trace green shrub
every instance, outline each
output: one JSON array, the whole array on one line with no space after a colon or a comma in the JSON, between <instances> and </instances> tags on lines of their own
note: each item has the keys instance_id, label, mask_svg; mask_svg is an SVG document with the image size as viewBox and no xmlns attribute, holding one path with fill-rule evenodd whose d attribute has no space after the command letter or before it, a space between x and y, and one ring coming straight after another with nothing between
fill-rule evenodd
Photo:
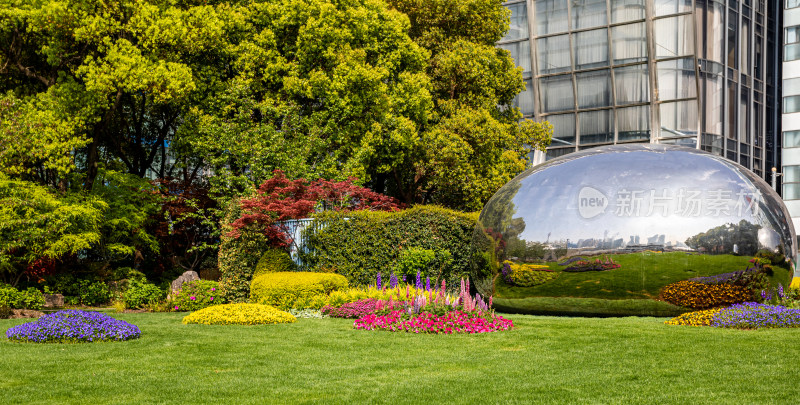
<instances>
[{"instance_id":1,"label":"green shrub","mask_svg":"<svg viewBox=\"0 0 800 405\"><path fill-rule=\"evenodd\" d=\"M283 272L279 273L267 273L254 278L251 285L251 303L255 303L275 306L281 309L289 309L294 308L295 302L307 300L315 295L328 294L333 291L348 288L348 282L346 278L338 274L301 272Z\"/></svg>"},{"instance_id":2,"label":"green shrub","mask_svg":"<svg viewBox=\"0 0 800 405\"><path fill-rule=\"evenodd\" d=\"M353 285L367 285L375 282L378 271L385 273L397 266L401 253L413 249L430 250L434 252L449 252L452 262L440 269L431 266L432 274L428 274L433 281L445 280L449 286L458 285L459 279L469 277L472 254L471 241L478 216L477 213L465 213L434 206L417 206L410 209L394 212L357 211L353 212L323 212L315 215L318 225L309 227L304 231L306 251L299 252L305 270L321 272L334 271L345 276Z\"/></svg>"},{"instance_id":3,"label":"green shrub","mask_svg":"<svg viewBox=\"0 0 800 405\"><path fill-rule=\"evenodd\" d=\"M40 291L35 288L31 287L24 291L20 291L10 285L0 284L0 307L5 307L9 308L38 310L43 308L45 303L44 297Z\"/></svg>"},{"instance_id":4,"label":"green shrub","mask_svg":"<svg viewBox=\"0 0 800 405\"><path fill-rule=\"evenodd\" d=\"M89 306L108 303L113 297L107 284L101 281L92 282L88 280L80 280L78 284L78 295L80 299L80 303L84 305Z\"/></svg>"},{"instance_id":5,"label":"green shrub","mask_svg":"<svg viewBox=\"0 0 800 405\"><path fill-rule=\"evenodd\" d=\"M274 272L292 272L297 271L297 267L289 254L281 249L270 248L263 254L257 264L253 274L253 278L263 274Z\"/></svg>"},{"instance_id":6,"label":"green shrub","mask_svg":"<svg viewBox=\"0 0 800 405\"><path fill-rule=\"evenodd\" d=\"M445 250L435 250L412 247L401 251L396 268L396 272L399 277L406 276L410 280L416 277L417 272L420 272L422 278L429 276L435 279L446 269L451 268L453 260L449 251Z\"/></svg>"},{"instance_id":7,"label":"green shrub","mask_svg":"<svg viewBox=\"0 0 800 405\"><path fill-rule=\"evenodd\" d=\"M178 311L194 311L214 305L224 304L223 300L220 296L219 286L218 282L203 280L194 280L183 284L180 291L175 293L175 296L169 299L168 306L171 310Z\"/></svg>"},{"instance_id":8,"label":"green shrub","mask_svg":"<svg viewBox=\"0 0 800 405\"><path fill-rule=\"evenodd\" d=\"M230 223L241 216L241 209L238 199L233 199L226 207L221 224L221 238L218 259L219 270L221 274L219 284L222 298L229 303L245 302L249 299L252 275L262 255L268 248L267 240L263 234L255 232L243 231L239 238L233 238L226 235L232 230Z\"/></svg>"},{"instance_id":9,"label":"green shrub","mask_svg":"<svg viewBox=\"0 0 800 405\"><path fill-rule=\"evenodd\" d=\"M131 279L129 282L128 287L123 296L126 307L132 309L141 308L147 305L152 305L164 298L164 291L159 288L155 285L138 279Z\"/></svg>"},{"instance_id":10,"label":"green shrub","mask_svg":"<svg viewBox=\"0 0 800 405\"><path fill-rule=\"evenodd\" d=\"M0 305L0 319L6 319L10 318L13 314L13 310L9 307Z\"/></svg>"}]
</instances>

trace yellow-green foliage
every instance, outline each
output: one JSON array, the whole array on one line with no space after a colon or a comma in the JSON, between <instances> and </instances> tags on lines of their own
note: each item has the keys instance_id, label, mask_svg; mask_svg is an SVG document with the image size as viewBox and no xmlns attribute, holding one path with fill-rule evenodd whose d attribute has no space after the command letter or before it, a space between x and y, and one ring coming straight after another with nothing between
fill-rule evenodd
<instances>
[{"instance_id":1,"label":"yellow-green foliage","mask_svg":"<svg viewBox=\"0 0 800 405\"><path fill-rule=\"evenodd\" d=\"M268 305L240 303L241 304L225 304L208 307L194 312L184 317L182 322L185 324L193 323L211 325L255 325L266 324L289 323L296 322L296 318L292 315Z\"/></svg>"},{"instance_id":2,"label":"yellow-green foliage","mask_svg":"<svg viewBox=\"0 0 800 405\"><path fill-rule=\"evenodd\" d=\"M296 309L320 309L326 305L334 307L338 307L346 303L354 302L365 299L376 299L385 300L404 301L417 295L430 295L423 289L417 289L409 285L408 288L404 287L398 287L394 289L387 289L379 290L372 286L364 288L352 288L334 291L329 294L320 294L297 300L294 304ZM430 293L434 299L440 294L437 289ZM448 295L451 302L455 300L456 296Z\"/></svg>"},{"instance_id":3,"label":"yellow-green foliage","mask_svg":"<svg viewBox=\"0 0 800 405\"><path fill-rule=\"evenodd\" d=\"M293 272L297 270L297 266L292 260L290 254L280 249L270 248L262 256L257 264L252 277L254 278L266 273L275 272Z\"/></svg>"},{"instance_id":4,"label":"yellow-green foliage","mask_svg":"<svg viewBox=\"0 0 800 405\"><path fill-rule=\"evenodd\" d=\"M509 264L511 272L510 271L509 277L512 283L517 286L528 287L539 285L557 279L560 273L551 271L547 271L550 269L546 265L526 264L518 264L508 261L503 262Z\"/></svg>"},{"instance_id":5,"label":"yellow-green foliage","mask_svg":"<svg viewBox=\"0 0 800 405\"><path fill-rule=\"evenodd\" d=\"M331 273L293 272L278 272L264 274L253 278L250 289L250 302L275 306L282 309L295 308L295 301L305 300L313 296L323 294L327 295L333 291L348 288L348 281L344 276Z\"/></svg>"},{"instance_id":6,"label":"yellow-green foliage","mask_svg":"<svg viewBox=\"0 0 800 405\"><path fill-rule=\"evenodd\" d=\"M663 288L661 292L661 298L666 301L675 305L697 309L706 309L714 307L729 305L747 301L752 299L752 293L749 289L737 285L723 284L705 284L693 281L683 280L668 285Z\"/></svg>"},{"instance_id":7,"label":"yellow-green foliage","mask_svg":"<svg viewBox=\"0 0 800 405\"><path fill-rule=\"evenodd\" d=\"M665 324L672 325L703 326L710 326L715 314L719 312L722 308L713 308L715 309L704 310L686 313L666 321Z\"/></svg>"}]
</instances>

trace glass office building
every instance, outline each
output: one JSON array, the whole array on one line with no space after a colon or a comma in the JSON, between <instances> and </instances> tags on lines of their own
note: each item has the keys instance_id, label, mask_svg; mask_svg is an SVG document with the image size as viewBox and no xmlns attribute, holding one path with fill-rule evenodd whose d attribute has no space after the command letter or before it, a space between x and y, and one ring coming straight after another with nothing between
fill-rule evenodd
<instances>
[{"instance_id":1,"label":"glass office building","mask_svg":"<svg viewBox=\"0 0 800 405\"><path fill-rule=\"evenodd\" d=\"M783 51L781 108L782 150L782 171L783 175L782 194L785 203L791 215L796 228L800 225L800 0L783 0L783 30L779 34L782 38L782 46L778 49Z\"/></svg>"},{"instance_id":2,"label":"glass office building","mask_svg":"<svg viewBox=\"0 0 800 405\"><path fill-rule=\"evenodd\" d=\"M545 155L547 159L601 145L625 143L649 143L676 144L699 148L737 162L764 178L777 158L773 153L775 124L768 124L770 82L775 73L769 68L767 4L764 0L525 0L506 2L511 14L510 31L497 45L509 51L522 70L527 89L514 100L526 117L548 121L554 125L553 140Z\"/></svg>"}]
</instances>

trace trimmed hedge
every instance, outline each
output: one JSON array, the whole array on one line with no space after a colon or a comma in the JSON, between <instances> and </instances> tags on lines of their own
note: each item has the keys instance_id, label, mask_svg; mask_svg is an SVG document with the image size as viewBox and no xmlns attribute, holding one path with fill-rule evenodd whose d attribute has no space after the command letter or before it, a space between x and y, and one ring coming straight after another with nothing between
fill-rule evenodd
<instances>
[{"instance_id":1,"label":"trimmed hedge","mask_svg":"<svg viewBox=\"0 0 800 405\"><path fill-rule=\"evenodd\" d=\"M250 290L251 291L250 302L267 305L272 305L282 309L291 309L298 300L305 300L319 294L327 294L333 291L348 288L348 282L346 278L338 274L326 273L298 272L282 272L278 273L268 273L255 277L252 282Z\"/></svg>"},{"instance_id":2,"label":"trimmed hedge","mask_svg":"<svg viewBox=\"0 0 800 405\"><path fill-rule=\"evenodd\" d=\"M290 272L297 271L297 267L289 254L283 250L274 248L270 248L263 254L257 264L252 277L254 278L267 273L280 272Z\"/></svg>"},{"instance_id":3,"label":"trimmed hedge","mask_svg":"<svg viewBox=\"0 0 800 405\"><path fill-rule=\"evenodd\" d=\"M323 212L316 215L319 225L309 227L304 231L306 251L300 253L300 258L308 271L336 272L343 275L354 285L365 285L374 284L379 270L385 276L394 268L403 250L411 248L427 249L435 251L449 251L452 256L452 264L442 269L432 269L431 280L439 282L444 279L449 287L458 285L458 281L469 276L472 256L471 241L479 213L465 213L434 206L417 206L410 209L396 212L357 211L353 212Z\"/></svg>"},{"instance_id":4,"label":"trimmed hedge","mask_svg":"<svg viewBox=\"0 0 800 405\"><path fill-rule=\"evenodd\" d=\"M230 225L233 221L241 216L240 200L234 199L227 205L225 213L221 221L221 242L218 257L218 265L221 275L219 283L221 297L228 303L246 302L250 294L250 285L253 273L260 259L269 246L264 235L253 232L243 232L239 238L232 238L226 235L232 230Z\"/></svg>"},{"instance_id":5,"label":"trimmed hedge","mask_svg":"<svg viewBox=\"0 0 800 405\"><path fill-rule=\"evenodd\" d=\"M296 318L292 315L286 312L281 311L271 306L266 305L239 303L241 304L227 304L211 306L192 313L183 318L183 324L228 325L254 325L267 324L290 323L296 322Z\"/></svg>"}]
</instances>

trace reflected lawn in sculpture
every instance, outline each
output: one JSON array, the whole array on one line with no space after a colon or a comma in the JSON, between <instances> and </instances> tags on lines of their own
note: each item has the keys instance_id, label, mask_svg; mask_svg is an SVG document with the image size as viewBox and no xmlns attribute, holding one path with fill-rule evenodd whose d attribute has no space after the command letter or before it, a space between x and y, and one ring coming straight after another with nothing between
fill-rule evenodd
<instances>
[{"instance_id":1,"label":"reflected lawn in sculpture","mask_svg":"<svg viewBox=\"0 0 800 405\"><path fill-rule=\"evenodd\" d=\"M752 265L749 261L752 257L728 255L704 256L688 254L681 252L671 252L659 253L644 252L628 254L609 255L621 268L604 271L593 271L574 273L562 271L569 266L561 266L555 262L546 263L550 269L562 272L558 278L550 282L536 286L527 288L506 285L499 277L496 282L496 294L505 298L518 298L534 296L568 296L582 298L628 299L654 299L658 297L660 289L665 285L694 277L715 275L729 271L742 270ZM788 272L782 269L781 273L788 279ZM648 272L642 272L641 268L647 268Z\"/></svg>"}]
</instances>

